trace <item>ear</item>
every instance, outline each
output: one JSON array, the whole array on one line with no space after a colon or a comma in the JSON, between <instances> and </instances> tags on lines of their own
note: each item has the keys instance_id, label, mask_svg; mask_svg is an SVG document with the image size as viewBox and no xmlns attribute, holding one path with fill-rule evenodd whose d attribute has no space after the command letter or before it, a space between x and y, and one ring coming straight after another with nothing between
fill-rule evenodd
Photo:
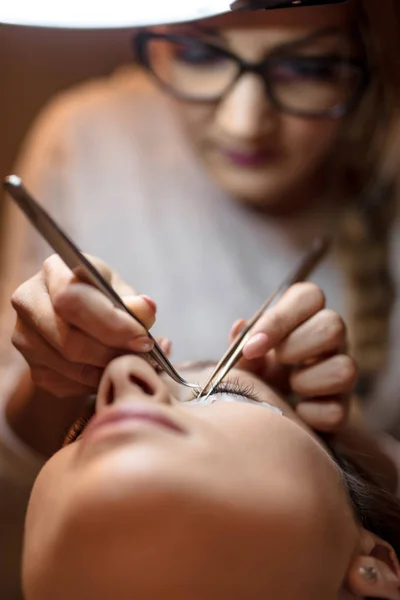
<instances>
[{"instance_id":1,"label":"ear","mask_svg":"<svg viewBox=\"0 0 400 600\"><path fill-rule=\"evenodd\" d=\"M347 588L350 593L357 598L365 599L369 598L389 600L400 600L400 567L398 559L393 549L388 543L369 532L364 530L362 534L362 541L359 555L353 561L347 576Z\"/></svg>"}]
</instances>

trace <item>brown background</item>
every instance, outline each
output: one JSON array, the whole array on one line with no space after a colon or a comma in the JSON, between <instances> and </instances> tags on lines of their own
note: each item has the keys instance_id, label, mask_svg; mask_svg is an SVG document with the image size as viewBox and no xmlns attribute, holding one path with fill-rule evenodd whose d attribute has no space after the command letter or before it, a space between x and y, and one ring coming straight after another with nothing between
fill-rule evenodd
<instances>
[{"instance_id":1,"label":"brown background","mask_svg":"<svg viewBox=\"0 0 400 600\"><path fill-rule=\"evenodd\" d=\"M1 178L11 170L20 143L31 121L49 97L57 92L90 77L110 73L118 64L130 62L130 41L132 32L127 30L107 31L75 31L17 27L0 25L0 174Z\"/></svg>"}]
</instances>

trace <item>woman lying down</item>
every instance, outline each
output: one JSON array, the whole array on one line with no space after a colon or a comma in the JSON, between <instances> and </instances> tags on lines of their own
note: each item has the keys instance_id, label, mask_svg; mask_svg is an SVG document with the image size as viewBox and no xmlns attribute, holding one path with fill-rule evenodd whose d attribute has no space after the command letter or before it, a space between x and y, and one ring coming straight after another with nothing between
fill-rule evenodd
<instances>
[{"instance_id":1,"label":"woman lying down","mask_svg":"<svg viewBox=\"0 0 400 600\"><path fill-rule=\"evenodd\" d=\"M156 373L142 357L126 353L144 332L91 287L74 281L60 261L52 257L40 274L16 291L13 301L19 316L14 340L30 362L33 378L59 396L75 387L81 391L97 388L96 371L100 380L93 417L76 422L63 447L47 462L38 477L32 493L26 524L23 572L25 600L170 600L264 600L343 600L373 598L400 600L400 504L382 485L379 474L361 462L366 449L360 449L355 463L346 453L345 447L326 434L344 421L347 396L356 378L352 361L344 352L346 330L336 314L325 310L322 292L312 284L294 285L266 316L244 352L245 357L206 402L194 398L191 391ZM130 305L150 328L155 316L154 305L147 297L131 297ZM213 365L188 363L180 369L187 380L204 383ZM70 335L80 349L81 368L84 348L92 350L85 369L74 369ZM301 399L294 409L284 398L294 394ZM320 437L311 428L326 430ZM104 265L103 272L112 280Z\"/></svg>"}]
</instances>

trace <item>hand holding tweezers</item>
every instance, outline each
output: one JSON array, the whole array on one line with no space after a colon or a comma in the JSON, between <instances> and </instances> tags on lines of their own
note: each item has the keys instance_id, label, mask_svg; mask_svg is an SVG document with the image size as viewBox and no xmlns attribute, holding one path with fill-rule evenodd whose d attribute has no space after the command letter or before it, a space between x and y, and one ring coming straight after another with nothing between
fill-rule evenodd
<instances>
[{"instance_id":1,"label":"hand holding tweezers","mask_svg":"<svg viewBox=\"0 0 400 600\"><path fill-rule=\"evenodd\" d=\"M83 277L104 294L112 303L116 307L126 312L140 324L144 327L143 323L132 313L115 291L66 234L49 215L26 190L20 178L14 174L4 179L3 186L36 229L79 279ZM199 385L189 383L177 372L152 335L146 330L149 338L154 342L154 348L148 354L162 370L166 373L175 381L180 384L193 389L200 389Z\"/></svg>"},{"instance_id":2,"label":"hand holding tweezers","mask_svg":"<svg viewBox=\"0 0 400 600\"><path fill-rule=\"evenodd\" d=\"M312 248L300 262L297 267L282 283L276 290L266 301L249 321L240 333L236 338L218 363L201 390L198 397L202 396L206 399L239 361L242 355L242 351L249 338L249 334L268 308L291 286L308 278L309 276L326 254L330 245L328 239L322 238L315 240Z\"/></svg>"}]
</instances>

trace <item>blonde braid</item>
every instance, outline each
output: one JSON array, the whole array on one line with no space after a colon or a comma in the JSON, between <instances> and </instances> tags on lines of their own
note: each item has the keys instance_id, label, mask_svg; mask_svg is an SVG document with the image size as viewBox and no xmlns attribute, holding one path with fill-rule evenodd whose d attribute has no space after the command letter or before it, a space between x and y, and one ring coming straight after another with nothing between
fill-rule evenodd
<instances>
[{"instance_id":1,"label":"blonde braid","mask_svg":"<svg viewBox=\"0 0 400 600\"><path fill-rule=\"evenodd\" d=\"M397 168L385 168L385 163L394 153L390 145L389 135L399 122L399 117L397 105L399 76L397 70L391 72L389 58L391 52L381 46L386 42L384 36L374 34L370 26L372 17L376 22L378 6L372 1L358 2L357 28L369 62L374 70L372 82L361 106L345 125L336 153L335 185L331 188L336 197L342 197L342 209L337 232L337 250L347 280L351 350L359 365L360 370L359 389L360 396L368 395L380 371L384 368L388 354L391 316L395 298L395 289L391 271L390 236L396 213L397 201Z\"/></svg>"},{"instance_id":2,"label":"blonde braid","mask_svg":"<svg viewBox=\"0 0 400 600\"><path fill-rule=\"evenodd\" d=\"M338 240L338 250L347 279L349 293L350 325L350 340L352 352L358 362L360 370L359 391L361 396L367 395L371 388L377 375L385 365L388 351L391 314L395 298L395 293L390 264L390 234L395 212L395 194L390 190L381 189L360 198L359 202L348 205L344 208L340 222Z\"/></svg>"}]
</instances>

